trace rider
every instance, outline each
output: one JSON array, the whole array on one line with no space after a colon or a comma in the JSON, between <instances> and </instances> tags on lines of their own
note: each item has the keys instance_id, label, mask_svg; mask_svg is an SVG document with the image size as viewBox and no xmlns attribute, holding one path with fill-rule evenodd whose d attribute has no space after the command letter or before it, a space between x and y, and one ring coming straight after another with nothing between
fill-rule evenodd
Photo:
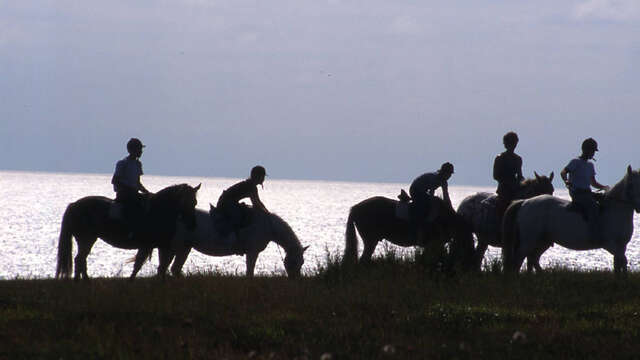
<instances>
[{"instance_id":1,"label":"rider","mask_svg":"<svg viewBox=\"0 0 640 360\"><path fill-rule=\"evenodd\" d=\"M506 150L497 156L494 161L493 170L493 177L498 183L497 191L498 199L496 206L496 212L499 225L503 215L510 202L514 200L521 183L524 179L522 172L522 158L514 152L519 140L516 132L508 132L503 137L503 143Z\"/></svg>"},{"instance_id":2,"label":"rider","mask_svg":"<svg viewBox=\"0 0 640 360\"><path fill-rule=\"evenodd\" d=\"M143 174L142 165L139 159L142 155L144 146L140 140L136 138L131 138L126 145L129 155L123 159L117 162L114 174L111 182L116 193L116 202L122 203L124 207L124 219L135 229L139 225L139 221L142 214L142 197L140 193L148 194L149 192L142 184L139 177ZM131 239L133 236L133 230L129 235Z\"/></svg>"},{"instance_id":3,"label":"rider","mask_svg":"<svg viewBox=\"0 0 640 360\"><path fill-rule=\"evenodd\" d=\"M448 191L448 185L447 181L454 172L454 168L451 163L445 162L438 171L426 173L419 176L412 182L409 190L413 203L410 219L412 235L416 240L416 242L420 242L420 236L421 224L429 213L431 199L434 195L435 190L440 187L442 191L444 201L452 208L451 202Z\"/></svg>"},{"instance_id":4,"label":"rider","mask_svg":"<svg viewBox=\"0 0 640 360\"><path fill-rule=\"evenodd\" d=\"M260 199L258 193L257 185L263 186L266 174L265 168L259 165L252 168L249 178L233 185L227 189L223 191L217 203L217 208L222 212L232 225L232 229L224 229L221 235L226 236L229 231L241 225L242 217L241 209L239 206L239 201L245 198L249 198L254 208L261 210L268 213L268 211Z\"/></svg>"},{"instance_id":5,"label":"rider","mask_svg":"<svg viewBox=\"0 0 640 360\"><path fill-rule=\"evenodd\" d=\"M593 158L598 148L597 142L592 138L588 138L582 142L582 153L578 158L572 159L566 167L561 172L561 176L569 191L572 201L586 211L587 220L594 240L598 238L597 233L598 229L597 225L598 205L591 191L591 186L601 190L609 190L608 186L600 184L595 177L596 172L593 162L589 161Z\"/></svg>"}]
</instances>

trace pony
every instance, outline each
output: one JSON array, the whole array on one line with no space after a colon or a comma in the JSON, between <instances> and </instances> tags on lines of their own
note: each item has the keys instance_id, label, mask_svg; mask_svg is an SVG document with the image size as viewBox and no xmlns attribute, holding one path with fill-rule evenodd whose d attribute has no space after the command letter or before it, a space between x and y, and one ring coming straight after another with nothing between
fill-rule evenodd
<instances>
[{"instance_id":1,"label":"pony","mask_svg":"<svg viewBox=\"0 0 640 360\"><path fill-rule=\"evenodd\" d=\"M429 224L429 229L420 242L410 235L410 228L408 220L398 217L396 211L399 201L380 196L376 196L364 200L351 207L348 216L345 234L345 247L343 259L344 263L370 262L372 256L378 243L384 240L403 247L416 246L422 247L435 242L443 246L453 238L452 254L455 261L461 260L463 267L468 267L473 249L473 239L470 227L445 201L437 197L433 197L431 204L432 213L429 217L436 217ZM357 228L364 246L362 254L358 261L358 241L356 233Z\"/></svg>"},{"instance_id":2,"label":"pony","mask_svg":"<svg viewBox=\"0 0 640 360\"><path fill-rule=\"evenodd\" d=\"M291 279L301 276L301 268L304 262L303 254L309 246L303 247L295 233L286 221L274 213L269 213L246 206L246 210L249 214L250 221L248 225L236 231L236 236L230 235L223 238L216 228L216 224L209 212L197 208L195 212L196 231L191 231L183 224L178 224L177 230L172 241L175 258L171 267L171 273L175 276L181 276L183 266L192 248L204 254L212 256L246 255L246 277L253 277L255 265L259 254L265 249L271 240L283 248L286 253L283 263L287 274Z\"/></svg>"},{"instance_id":3,"label":"pony","mask_svg":"<svg viewBox=\"0 0 640 360\"><path fill-rule=\"evenodd\" d=\"M574 205L568 201L548 195L543 195L525 200L517 200L509 206L504 216L503 227L504 242L502 251L503 263L505 272L518 272L525 258L527 258L527 271L541 271L539 260L542 254L555 243L572 250L586 250L602 248L612 254L614 271L618 274L627 272L626 248L633 232L633 211L640 212L640 171L635 171L629 166L624 177L610 189L604 193L600 206L600 214L597 220L601 235L593 239L589 232L590 228L582 214L574 209Z\"/></svg>"},{"instance_id":4,"label":"pony","mask_svg":"<svg viewBox=\"0 0 640 360\"><path fill-rule=\"evenodd\" d=\"M134 268L129 278L134 279L145 260L151 256L153 248L169 249L171 239L176 229L176 223L178 219L191 228L195 227L195 207L197 203L196 195L201 186L192 187L187 184L172 185L148 197L148 209L142 219L141 228L133 239L129 237L129 227L119 219L114 219L110 214L110 210L115 200L100 196L90 196L82 198L68 205L63 215L58 245L56 278L68 278L72 270L72 238L75 238L78 248L77 254L75 258L75 267L74 280L89 279L87 272L87 257L98 238L115 247L125 249L138 249L135 259ZM171 259L161 255L158 270L158 275L163 277ZM167 254L168 250L161 253Z\"/></svg>"},{"instance_id":5,"label":"pony","mask_svg":"<svg viewBox=\"0 0 640 360\"><path fill-rule=\"evenodd\" d=\"M470 225L477 240L477 245L474 252L474 266L477 271L480 270L483 258L489 245L496 247L502 247L502 242L499 235L500 227L496 211L497 195L486 192L480 192L469 196L462 200L458 207L457 211ZM518 199L525 199L544 194L552 195L554 191L553 182L554 174L552 171L549 176L541 176L534 172L535 177L523 181L515 198Z\"/></svg>"}]
</instances>

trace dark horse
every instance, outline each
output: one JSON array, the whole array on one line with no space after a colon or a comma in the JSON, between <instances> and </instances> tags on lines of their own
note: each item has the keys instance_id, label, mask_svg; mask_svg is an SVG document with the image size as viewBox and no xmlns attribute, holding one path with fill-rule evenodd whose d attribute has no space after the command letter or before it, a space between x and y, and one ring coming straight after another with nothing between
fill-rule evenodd
<instances>
[{"instance_id":1,"label":"dark horse","mask_svg":"<svg viewBox=\"0 0 640 360\"><path fill-rule=\"evenodd\" d=\"M134 270L129 278L134 279L142 265L151 255L153 248L159 248L160 262L158 268L158 275L163 276L166 272L171 260L172 252L170 248L171 240L176 230L176 223L179 218L189 227L193 229L195 225L195 207L197 203L196 196L200 186L192 187L186 184L172 185L148 197L148 210L143 217L140 229L133 239L129 238L129 228L121 220L112 218L110 214L110 209L114 201L108 198L100 196L91 196L82 198L68 205L63 217L62 221L58 247L58 258L56 274L56 278L68 278L72 270L72 236L76 239L78 250L75 259L75 281L81 278L88 279L86 259L97 239L100 238L114 247L125 249L138 249L135 259Z\"/></svg>"},{"instance_id":2,"label":"dark horse","mask_svg":"<svg viewBox=\"0 0 640 360\"><path fill-rule=\"evenodd\" d=\"M363 242L364 246L360 261L369 262L379 241L386 240L397 245L406 247L411 246L424 246L434 242L438 245L443 245L453 239L452 254L456 259L462 261L462 265L466 267L470 266L473 249L473 236L468 225L451 207L438 197L434 197L431 205L437 214L434 220L427 224L425 235L422 242L418 243L410 234L408 221L397 216L396 211L399 201L384 197L376 196L362 201L351 208L348 217L345 238L345 249L343 261L354 263L358 261L358 242L356 234L357 229Z\"/></svg>"},{"instance_id":3,"label":"dark horse","mask_svg":"<svg viewBox=\"0 0 640 360\"><path fill-rule=\"evenodd\" d=\"M500 231L501 229L496 211L497 200L497 195L485 192L480 192L469 196L462 200L457 209L457 213L465 219L470 225L477 238L477 246L475 250L474 261L474 266L477 271L481 270L482 262L487 249L489 245L496 247L502 247L502 243ZM535 178L527 179L520 184L520 188L514 199L525 199L544 194L552 195L554 191L553 182L554 174L552 171L549 176L541 176L534 172Z\"/></svg>"}]
</instances>

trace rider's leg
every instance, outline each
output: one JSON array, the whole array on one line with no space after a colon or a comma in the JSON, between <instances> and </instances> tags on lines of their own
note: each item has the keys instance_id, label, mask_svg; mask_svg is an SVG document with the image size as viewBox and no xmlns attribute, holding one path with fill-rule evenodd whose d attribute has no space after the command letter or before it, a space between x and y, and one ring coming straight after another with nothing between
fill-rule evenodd
<instances>
[{"instance_id":1,"label":"rider's leg","mask_svg":"<svg viewBox=\"0 0 640 360\"><path fill-rule=\"evenodd\" d=\"M422 243L423 233L423 227L428 211L428 203L426 200L426 194L421 196L413 193L412 197L413 201L412 205L410 209L409 234L409 240L413 239L414 243L418 244Z\"/></svg>"},{"instance_id":2,"label":"rider's leg","mask_svg":"<svg viewBox=\"0 0 640 360\"><path fill-rule=\"evenodd\" d=\"M578 205L584 212L585 214L590 236L589 237L592 242L598 244L600 241L601 236L600 231L598 224L598 216L599 208L597 203L593 197L593 194L589 191L573 191L571 195L572 195L572 201Z\"/></svg>"}]
</instances>

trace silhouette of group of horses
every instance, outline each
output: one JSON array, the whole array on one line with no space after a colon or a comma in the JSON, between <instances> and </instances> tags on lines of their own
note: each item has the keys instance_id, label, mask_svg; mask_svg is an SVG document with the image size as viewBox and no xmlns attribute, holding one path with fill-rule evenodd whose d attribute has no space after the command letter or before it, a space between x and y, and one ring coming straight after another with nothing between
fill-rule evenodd
<instances>
[{"instance_id":1,"label":"silhouette of group of horses","mask_svg":"<svg viewBox=\"0 0 640 360\"><path fill-rule=\"evenodd\" d=\"M431 205L438 209L435 219L429 219L429 230L421 239L411 235L408 221L397 214L399 201L379 196L366 199L351 207L346 226L343 262L352 264L369 262L378 243L383 240L402 246L440 247L449 244L450 264L459 264L462 269L479 271L488 246L502 247L504 272L518 272L526 258L528 271L542 271L538 259L554 243L573 250L605 249L614 256L614 269L616 273L627 272L626 247L633 234L633 212L640 212L640 170L635 171L629 166L624 176L609 190L605 192L601 204L599 221L604 235L602 240L596 243L589 237L589 227L582 215L570 206L570 202L553 196L553 172L548 176L536 176L521 183L521 191L505 212L502 223L498 223L495 208L495 195L482 192L465 198L455 211L438 197ZM158 276L164 277L169 268L174 276L181 276L183 266L192 248L210 256L246 255L246 276L252 276L259 253L272 241L285 249L284 266L288 276L294 278L300 276L306 250L291 227L278 215L250 208L250 223L237 231L237 242L229 242L221 238L208 212L196 208L198 187L182 184L168 187L149 197L141 231L132 238L127 226L110 212L114 200L98 196L89 196L69 204L63 215L58 246L56 278L69 278L73 272L76 280L89 278L87 271L87 257L98 238L117 248L137 249L131 279L135 278L143 263L150 258L154 248L159 250ZM72 238L77 242L77 253L72 262ZM363 250L359 258L357 232L363 242Z\"/></svg>"}]
</instances>

